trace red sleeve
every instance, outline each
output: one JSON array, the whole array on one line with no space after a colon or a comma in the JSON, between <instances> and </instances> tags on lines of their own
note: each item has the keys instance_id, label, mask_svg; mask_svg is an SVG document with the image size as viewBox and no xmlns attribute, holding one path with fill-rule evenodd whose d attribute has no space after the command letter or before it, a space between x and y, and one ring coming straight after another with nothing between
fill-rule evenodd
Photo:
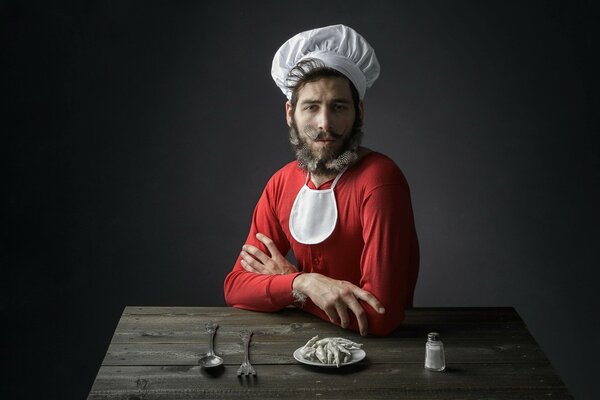
<instances>
[{"instance_id":1,"label":"red sleeve","mask_svg":"<svg viewBox=\"0 0 600 400\"><path fill-rule=\"evenodd\" d=\"M369 334L381 336L388 335L396 329L404 318L404 308L411 307L418 272L419 252L408 186L404 184L387 184L375 188L365 195L361 209L361 215L363 230L364 247L361 259L361 288L371 293L382 303L386 310L384 314L377 313L367 303L360 301L367 315ZM326 314L309 300L305 306L305 310L324 319L329 320ZM350 329L359 331L356 317L351 313Z\"/></svg>"},{"instance_id":2,"label":"red sleeve","mask_svg":"<svg viewBox=\"0 0 600 400\"><path fill-rule=\"evenodd\" d=\"M293 303L292 290L292 282L299 273L283 275L265 275L248 272L240 264L241 256L237 260L232 271L225 277L224 288L225 300L229 306L250 310L270 312L279 310ZM271 206L273 197L271 192L272 185L268 184L258 202L253 215L250 231L245 243L255 246L267 254L269 253L264 244L256 239L256 233L261 233L271 238L281 253L285 255L289 251L290 245L281 228L278 220Z\"/></svg>"},{"instance_id":3,"label":"red sleeve","mask_svg":"<svg viewBox=\"0 0 600 400\"><path fill-rule=\"evenodd\" d=\"M404 318L404 309L411 306L418 272L418 246L408 185L395 184L377 187L367 194L363 203L363 237L365 244L361 259L361 287L376 296L386 309L383 315L377 313L369 306L363 303L369 322L369 332L378 335L387 335L397 328Z\"/></svg>"}]
</instances>

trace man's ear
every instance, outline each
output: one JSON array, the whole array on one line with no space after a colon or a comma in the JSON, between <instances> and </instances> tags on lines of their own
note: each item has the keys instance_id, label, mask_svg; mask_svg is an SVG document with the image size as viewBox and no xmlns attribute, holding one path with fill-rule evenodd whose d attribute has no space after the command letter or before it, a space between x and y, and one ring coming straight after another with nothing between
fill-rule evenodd
<instances>
[{"instance_id":1,"label":"man's ear","mask_svg":"<svg viewBox=\"0 0 600 400\"><path fill-rule=\"evenodd\" d=\"M286 115L286 120L289 127L293 126L292 125L293 117L293 107L290 101L286 101L285 105Z\"/></svg>"},{"instance_id":2,"label":"man's ear","mask_svg":"<svg viewBox=\"0 0 600 400\"><path fill-rule=\"evenodd\" d=\"M361 101L359 101L358 108L360 119L364 124L364 103L361 99Z\"/></svg>"}]
</instances>

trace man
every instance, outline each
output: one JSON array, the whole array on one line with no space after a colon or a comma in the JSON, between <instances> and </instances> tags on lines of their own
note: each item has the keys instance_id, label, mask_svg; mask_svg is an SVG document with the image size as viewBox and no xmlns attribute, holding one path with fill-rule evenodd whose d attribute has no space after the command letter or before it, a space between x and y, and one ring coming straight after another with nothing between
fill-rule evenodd
<instances>
[{"instance_id":1,"label":"man","mask_svg":"<svg viewBox=\"0 0 600 400\"><path fill-rule=\"evenodd\" d=\"M363 37L349 27L336 25L300 33L289 40L277 51L273 62L272 77L288 99L285 105L290 141L298 159L286 165L269 180L255 209L248 238L233 269L225 279L225 298L229 305L249 310L274 311L293 304L332 323L367 334L386 335L398 327L404 317L404 308L411 306L418 272L419 255L408 186L401 172L392 160L381 154L360 146L364 111L363 98L367 87L371 86L379 74L379 64L373 50ZM289 250L293 251L298 265L292 265L285 257Z\"/></svg>"}]
</instances>

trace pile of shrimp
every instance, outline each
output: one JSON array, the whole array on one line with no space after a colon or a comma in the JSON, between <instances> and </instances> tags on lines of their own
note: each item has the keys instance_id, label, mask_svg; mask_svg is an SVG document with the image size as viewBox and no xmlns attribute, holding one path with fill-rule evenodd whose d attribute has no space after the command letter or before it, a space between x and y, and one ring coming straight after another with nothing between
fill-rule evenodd
<instances>
[{"instance_id":1,"label":"pile of shrimp","mask_svg":"<svg viewBox=\"0 0 600 400\"><path fill-rule=\"evenodd\" d=\"M337 368L339 365L352 360L352 354L350 350L362 348L362 344L356 343L344 338L338 337L332 337L321 339L320 340L318 335L308 341L300 351L300 354L304 359L312 361L318 361L324 364L335 364Z\"/></svg>"}]
</instances>

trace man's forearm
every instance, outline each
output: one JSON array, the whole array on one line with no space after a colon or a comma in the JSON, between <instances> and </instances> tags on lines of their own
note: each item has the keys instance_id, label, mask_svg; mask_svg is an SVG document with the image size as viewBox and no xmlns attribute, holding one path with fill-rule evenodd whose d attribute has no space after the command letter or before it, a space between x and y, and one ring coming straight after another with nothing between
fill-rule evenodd
<instances>
[{"instance_id":1,"label":"man's forearm","mask_svg":"<svg viewBox=\"0 0 600 400\"><path fill-rule=\"evenodd\" d=\"M279 275L265 275L246 272L241 267L235 269L227 275L224 284L224 288L225 300L229 306L252 310L268 312L277 311L293 303L294 299L292 295L292 281L297 274Z\"/></svg>"}]
</instances>

